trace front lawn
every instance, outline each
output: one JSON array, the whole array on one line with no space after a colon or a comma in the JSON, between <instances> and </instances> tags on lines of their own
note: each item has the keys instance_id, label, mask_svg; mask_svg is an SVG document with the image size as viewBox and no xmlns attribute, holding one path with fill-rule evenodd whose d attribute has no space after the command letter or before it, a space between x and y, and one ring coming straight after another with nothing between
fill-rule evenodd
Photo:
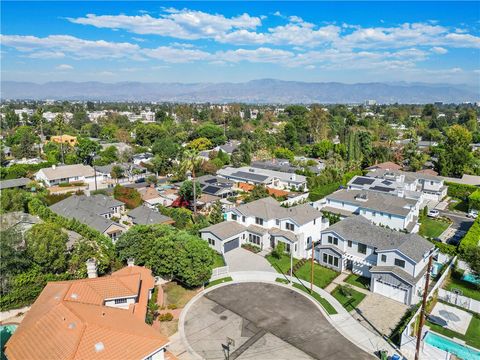
<instances>
[{"instance_id":1,"label":"front lawn","mask_svg":"<svg viewBox=\"0 0 480 360\"><path fill-rule=\"evenodd\" d=\"M178 308L182 308L196 295L197 291L185 288L182 286L174 282L170 282L162 286L164 293L164 306L174 305Z\"/></svg>"},{"instance_id":2,"label":"front lawn","mask_svg":"<svg viewBox=\"0 0 480 360\"><path fill-rule=\"evenodd\" d=\"M455 289L461 290L463 295L470 298L480 301L480 288L477 287L473 284L469 282L451 276L447 283L447 285L443 288L449 291L453 291Z\"/></svg>"},{"instance_id":3,"label":"front lawn","mask_svg":"<svg viewBox=\"0 0 480 360\"><path fill-rule=\"evenodd\" d=\"M330 284L339 274L339 273L331 269L322 266L314 262L314 284L320 288L324 288ZM295 275L299 278L308 282L310 282L311 276L311 261L307 261L300 269L295 272Z\"/></svg>"},{"instance_id":4,"label":"front lawn","mask_svg":"<svg viewBox=\"0 0 480 360\"><path fill-rule=\"evenodd\" d=\"M370 279L359 275L354 274L350 274L345 281L347 283L355 286L360 288L368 290L370 286Z\"/></svg>"},{"instance_id":5,"label":"front lawn","mask_svg":"<svg viewBox=\"0 0 480 360\"><path fill-rule=\"evenodd\" d=\"M430 322L427 319L426 323L431 329L433 331L448 337L451 338L457 338L465 341L467 345L480 349L480 336L477 335L480 334L480 316L474 314L465 335L455 332L451 330Z\"/></svg>"},{"instance_id":6,"label":"front lawn","mask_svg":"<svg viewBox=\"0 0 480 360\"><path fill-rule=\"evenodd\" d=\"M225 263L222 255L218 253L215 253L215 257L214 261L213 268L216 268L225 266Z\"/></svg>"},{"instance_id":7,"label":"front lawn","mask_svg":"<svg viewBox=\"0 0 480 360\"><path fill-rule=\"evenodd\" d=\"M290 256L287 254L285 254L279 259L270 254L265 257L273 266L278 273L280 267L281 272L286 273L289 271L290 267ZM299 260L294 258L293 259L293 263L294 267L295 265Z\"/></svg>"},{"instance_id":8,"label":"front lawn","mask_svg":"<svg viewBox=\"0 0 480 360\"><path fill-rule=\"evenodd\" d=\"M339 286L338 286L332 291L331 295L337 299L347 311L350 311L356 308L365 297L366 295L353 289L353 288L348 289L350 296L347 296L343 294Z\"/></svg>"},{"instance_id":9,"label":"front lawn","mask_svg":"<svg viewBox=\"0 0 480 360\"><path fill-rule=\"evenodd\" d=\"M444 220L431 218L427 217L422 217L419 232L420 235L429 238L436 238L440 236L448 227L450 223Z\"/></svg>"},{"instance_id":10,"label":"front lawn","mask_svg":"<svg viewBox=\"0 0 480 360\"><path fill-rule=\"evenodd\" d=\"M206 286L206 288L208 288L225 282L229 282L233 280L231 277L223 277L225 278L218 279L208 283Z\"/></svg>"},{"instance_id":11,"label":"front lawn","mask_svg":"<svg viewBox=\"0 0 480 360\"><path fill-rule=\"evenodd\" d=\"M315 292L311 293L309 289L306 288L302 285L297 283L293 283L293 286L298 289L303 290L301 291L305 292L317 300L322 306L326 311L329 315L337 314L337 312L333 306L325 299Z\"/></svg>"}]
</instances>

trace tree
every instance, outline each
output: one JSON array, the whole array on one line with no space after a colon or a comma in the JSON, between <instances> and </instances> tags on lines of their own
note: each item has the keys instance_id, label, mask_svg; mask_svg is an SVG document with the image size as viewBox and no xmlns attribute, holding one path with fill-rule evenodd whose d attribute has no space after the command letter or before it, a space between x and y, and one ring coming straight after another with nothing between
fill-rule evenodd
<instances>
[{"instance_id":1,"label":"tree","mask_svg":"<svg viewBox=\"0 0 480 360\"><path fill-rule=\"evenodd\" d=\"M192 179L192 183L195 184L195 169L199 164L198 154L196 150L192 149L184 151L184 158L182 164L181 162L180 168L186 173L191 171ZM196 193L197 187L196 185L192 186L193 192L192 199L197 199ZM194 210L194 218L197 214L197 206L196 201L193 202Z\"/></svg>"},{"instance_id":2,"label":"tree","mask_svg":"<svg viewBox=\"0 0 480 360\"><path fill-rule=\"evenodd\" d=\"M19 126L15 131L11 138L8 139L12 147L12 151L13 155L17 158L30 158L36 155L36 152L34 148L35 143L39 142L39 138L34 132L33 128L26 126Z\"/></svg>"},{"instance_id":3,"label":"tree","mask_svg":"<svg viewBox=\"0 0 480 360\"><path fill-rule=\"evenodd\" d=\"M67 263L66 246L68 240L68 236L59 225L47 222L34 225L27 234L26 245L27 243L27 254L32 260L43 269L48 272L58 273L63 272L66 268Z\"/></svg>"},{"instance_id":4,"label":"tree","mask_svg":"<svg viewBox=\"0 0 480 360\"><path fill-rule=\"evenodd\" d=\"M161 157L169 160L173 160L177 157L179 150L177 143L170 137L162 137L154 142L152 146L152 153Z\"/></svg>"},{"instance_id":5,"label":"tree","mask_svg":"<svg viewBox=\"0 0 480 360\"><path fill-rule=\"evenodd\" d=\"M466 255L466 259L469 266L473 274L477 276L478 277L480 277L480 247L476 246L469 249L468 253Z\"/></svg>"},{"instance_id":6,"label":"tree","mask_svg":"<svg viewBox=\"0 0 480 360\"><path fill-rule=\"evenodd\" d=\"M294 155L293 151L289 150L290 149L284 148L279 147L275 149L274 154L276 158L284 159L288 159L289 161L293 161L294 159Z\"/></svg>"},{"instance_id":7,"label":"tree","mask_svg":"<svg viewBox=\"0 0 480 360\"><path fill-rule=\"evenodd\" d=\"M319 106L313 106L307 117L308 124L310 129L310 133L313 137L313 141L318 141L323 140L328 138L329 130L328 122L329 120L328 112L324 110Z\"/></svg>"},{"instance_id":8,"label":"tree","mask_svg":"<svg viewBox=\"0 0 480 360\"><path fill-rule=\"evenodd\" d=\"M279 259L281 259L285 252L285 245L283 242L279 241L276 245L272 251L272 255L276 258Z\"/></svg>"},{"instance_id":9,"label":"tree","mask_svg":"<svg viewBox=\"0 0 480 360\"><path fill-rule=\"evenodd\" d=\"M470 144L472 140L472 134L464 127L460 125L453 125L446 130L446 137L443 143L439 147L439 157L438 166L440 174L444 176L449 176L460 177L465 173L469 173L469 167L473 159L470 147Z\"/></svg>"},{"instance_id":10,"label":"tree","mask_svg":"<svg viewBox=\"0 0 480 360\"><path fill-rule=\"evenodd\" d=\"M222 222L224 219L223 213L223 209L221 204L220 201L216 201L211 207L211 209L209 215L209 222L212 224L216 224Z\"/></svg>"},{"instance_id":11,"label":"tree","mask_svg":"<svg viewBox=\"0 0 480 360\"><path fill-rule=\"evenodd\" d=\"M187 180L182 183L182 184L179 190L178 194L184 199L193 204L194 200L194 199L198 199L201 195L202 192L200 184L197 182L195 182L195 190L193 189L193 185L192 181L188 180Z\"/></svg>"},{"instance_id":12,"label":"tree","mask_svg":"<svg viewBox=\"0 0 480 360\"><path fill-rule=\"evenodd\" d=\"M96 153L100 151L101 147L97 142L90 139L89 138L79 137L77 140L76 150L76 154L81 162L88 164L91 164L93 157Z\"/></svg>"},{"instance_id":13,"label":"tree","mask_svg":"<svg viewBox=\"0 0 480 360\"><path fill-rule=\"evenodd\" d=\"M31 195L24 190L20 189L13 188L11 189L5 189L1 191L0 214L17 211L22 212L26 212L29 199Z\"/></svg>"},{"instance_id":14,"label":"tree","mask_svg":"<svg viewBox=\"0 0 480 360\"><path fill-rule=\"evenodd\" d=\"M191 139L201 138L205 138L211 141L214 146L217 146L225 143L227 139L222 128L212 123L207 123L200 126L195 130Z\"/></svg>"},{"instance_id":15,"label":"tree","mask_svg":"<svg viewBox=\"0 0 480 360\"><path fill-rule=\"evenodd\" d=\"M117 184L119 179L124 177L124 170L118 165L114 165L111 170L111 174L110 174L112 178L116 180Z\"/></svg>"},{"instance_id":16,"label":"tree","mask_svg":"<svg viewBox=\"0 0 480 360\"><path fill-rule=\"evenodd\" d=\"M207 150L212 148L212 143L209 139L205 138L196 138L188 143L187 147L190 149L192 149L198 151L202 151Z\"/></svg>"},{"instance_id":17,"label":"tree","mask_svg":"<svg viewBox=\"0 0 480 360\"><path fill-rule=\"evenodd\" d=\"M242 141L238 148L233 151L230 161L234 167L239 167L243 165L250 165L251 161L252 146L250 142L246 139L242 139Z\"/></svg>"},{"instance_id":18,"label":"tree","mask_svg":"<svg viewBox=\"0 0 480 360\"><path fill-rule=\"evenodd\" d=\"M263 198L270 196L265 186L261 185L255 185L248 195L244 200L246 201L244 202L250 202Z\"/></svg>"}]
</instances>

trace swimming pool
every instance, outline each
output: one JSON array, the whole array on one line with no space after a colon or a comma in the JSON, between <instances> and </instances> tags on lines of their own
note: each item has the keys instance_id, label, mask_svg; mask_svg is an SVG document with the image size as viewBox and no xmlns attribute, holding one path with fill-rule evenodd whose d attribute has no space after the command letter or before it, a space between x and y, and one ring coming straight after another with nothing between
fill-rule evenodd
<instances>
[{"instance_id":1,"label":"swimming pool","mask_svg":"<svg viewBox=\"0 0 480 360\"><path fill-rule=\"evenodd\" d=\"M466 273L462 276L462 280L475 284L480 284L480 278L478 278L472 274L470 273Z\"/></svg>"},{"instance_id":2,"label":"swimming pool","mask_svg":"<svg viewBox=\"0 0 480 360\"><path fill-rule=\"evenodd\" d=\"M480 360L480 351L474 349L463 345L453 341L445 337L441 336L429 331L423 340L428 344L455 355L464 360Z\"/></svg>"},{"instance_id":3,"label":"swimming pool","mask_svg":"<svg viewBox=\"0 0 480 360\"><path fill-rule=\"evenodd\" d=\"M17 324L10 324L6 325L0 325L0 358L1 360L5 360L7 359L4 353L3 354L3 349L6 343L17 328Z\"/></svg>"}]
</instances>

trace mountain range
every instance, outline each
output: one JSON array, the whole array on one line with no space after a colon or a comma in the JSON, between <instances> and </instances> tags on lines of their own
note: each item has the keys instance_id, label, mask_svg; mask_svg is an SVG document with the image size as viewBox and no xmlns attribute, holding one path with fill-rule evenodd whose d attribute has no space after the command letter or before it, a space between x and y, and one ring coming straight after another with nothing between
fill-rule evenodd
<instances>
[{"instance_id":1,"label":"mountain range","mask_svg":"<svg viewBox=\"0 0 480 360\"><path fill-rule=\"evenodd\" d=\"M270 79L262 79L239 83L165 83L123 82L113 83L91 82L76 82L64 81L39 84L31 82L1 81L1 99L62 100L131 101L183 102L196 103L210 102L215 103L230 103L228 102L285 104L292 103L361 103L369 99L376 100L379 104L400 103L429 103L434 102L453 103L474 102L480 100L480 89L464 85L416 83L365 83L349 84L333 82L311 82L289 81Z\"/></svg>"}]
</instances>

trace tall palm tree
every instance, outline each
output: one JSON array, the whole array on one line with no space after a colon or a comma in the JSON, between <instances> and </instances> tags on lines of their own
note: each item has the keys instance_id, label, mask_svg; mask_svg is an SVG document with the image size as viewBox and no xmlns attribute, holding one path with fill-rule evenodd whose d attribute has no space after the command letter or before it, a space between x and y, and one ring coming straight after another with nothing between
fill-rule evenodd
<instances>
[{"instance_id":1,"label":"tall palm tree","mask_svg":"<svg viewBox=\"0 0 480 360\"><path fill-rule=\"evenodd\" d=\"M61 154L62 160L62 164L64 164L64 159L63 140L63 134L65 127L65 119L63 114L59 114L55 117L54 122L54 124L57 129L57 133L59 133L60 137Z\"/></svg>"},{"instance_id":2,"label":"tall palm tree","mask_svg":"<svg viewBox=\"0 0 480 360\"><path fill-rule=\"evenodd\" d=\"M182 163L180 165L181 169L186 173L191 171L192 179L193 193L193 197L194 217L195 217L197 212L196 197L195 171L195 169L199 164L201 160L198 157L198 151L195 149L188 149L184 151Z\"/></svg>"}]
</instances>

